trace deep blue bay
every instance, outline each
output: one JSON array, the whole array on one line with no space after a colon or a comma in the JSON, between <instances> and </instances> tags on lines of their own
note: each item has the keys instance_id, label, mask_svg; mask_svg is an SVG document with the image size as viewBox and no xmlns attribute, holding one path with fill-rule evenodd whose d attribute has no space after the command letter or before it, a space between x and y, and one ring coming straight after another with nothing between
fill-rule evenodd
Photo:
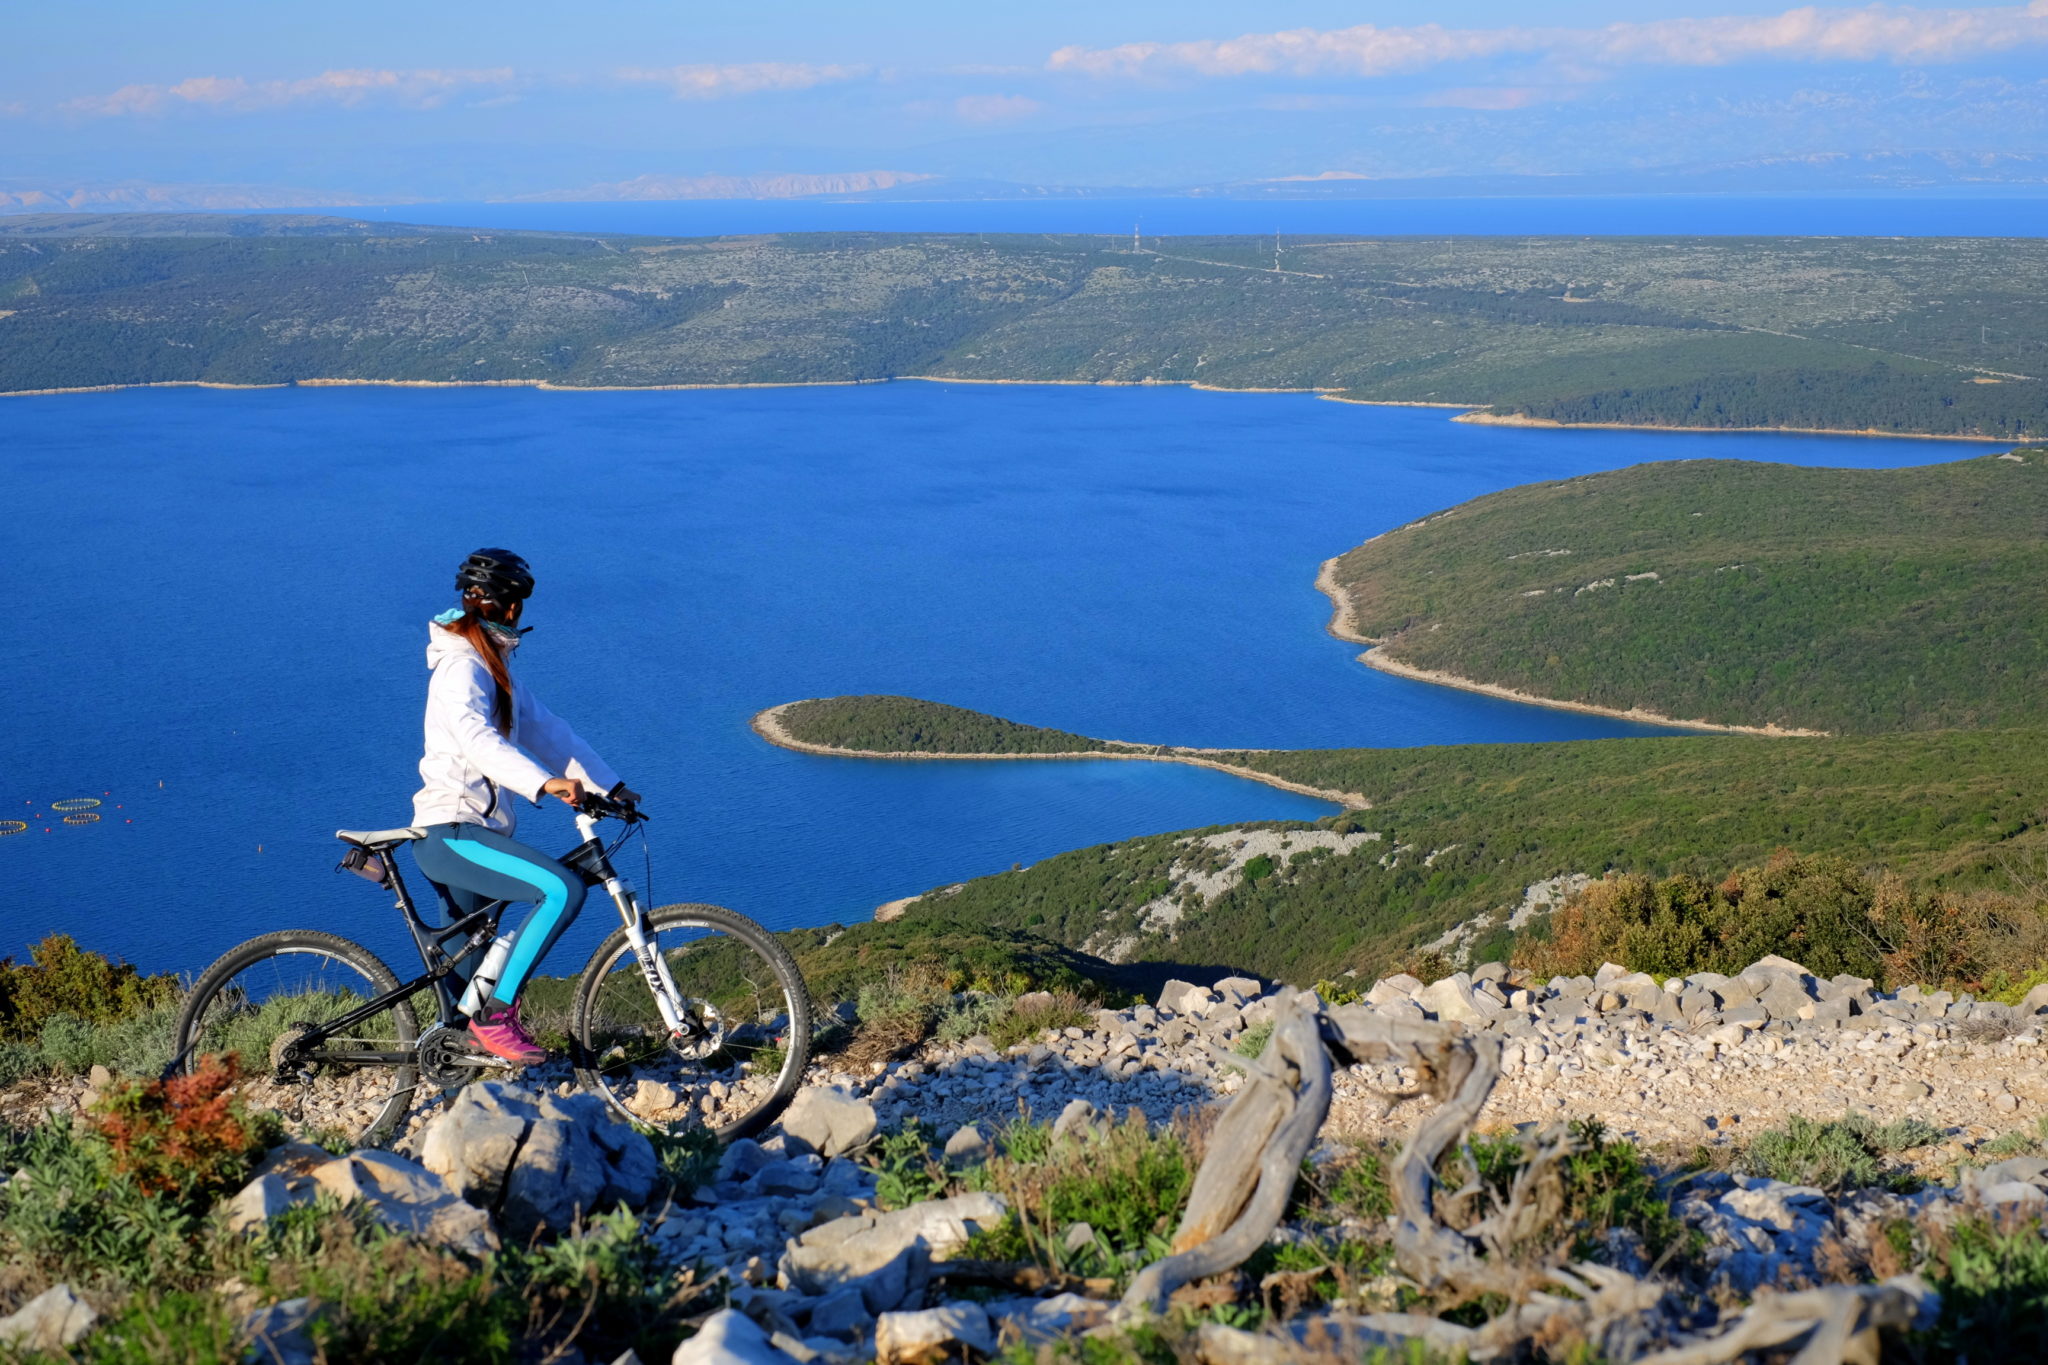
<instances>
[{"instance_id":1,"label":"deep blue bay","mask_svg":"<svg viewBox=\"0 0 2048 1365\"><path fill-rule=\"evenodd\" d=\"M728 903L778 928L861 919L879 902L1091 843L1233 820L1317 817L1327 805L1217 773L1164 764L1102 762L900 763L819 758L773 749L746 727L757 709L804 696L897 691L1111 738L1221 746L1409 745L1643 734L1647 728L1436 688L1369 671L1323 629L1330 607L1311 586L1320 560L1413 517L1509 485L1660 459L1728 457L1877 468L1976 455L1985 447L1850 438L1520 430L1454 425L1441 410L1360 407L1289 395L906 383L840 388L604 393L485 389L152 390L0 400L0 555L11 591L0 621L0 819L46 813L61 798L101 796L103 820L0 838L0 955L57 930L149 968L195 971L233 942L273 927L321 926L364 939L401 966L407 949L389 904L357 880L332 875L334 827L405 824L415 783L426 619L446 604L453 565L476 544L509 544L540 573L521 672L650 798L656 898ZM552 966L570 971L610 924L595 902ZM560 809L522 813L522 836L556 849L572 837Z\"/></svg>"}]
</instances>

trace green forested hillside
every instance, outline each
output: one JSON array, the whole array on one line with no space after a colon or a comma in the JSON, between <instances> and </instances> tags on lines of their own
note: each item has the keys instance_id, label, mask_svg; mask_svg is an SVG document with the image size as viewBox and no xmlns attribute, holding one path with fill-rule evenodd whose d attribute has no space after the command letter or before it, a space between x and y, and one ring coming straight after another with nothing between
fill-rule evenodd
<instances>
[{"instance_id":1,"label":"green forested hillside","mask_svg":"<svg viewBox=\"0 0 2048 1365\"><path fill-rule=\"evenodd\" d=\"M1382 640L1395 660L1551 698L1727 724L1854 732L2039 724L2048 714L2048 451L2029 450L1918 468L1862 472L1706 460L1650 465L1495 493L1376 538L1334 561L1328 576L1359 634Z\"/></svg>"},{"instance_id":2,"label":"green forested hillside","mask_svg":"<svg viewBox=\"0 0 2048 1365\"><path fill-rule=\"evenodd\" d=\"M1220 859L1187 843L1204 831L1163 834L1058 855L1029 868L974 880L889 927L893 944L925 915L954 935L981 926L1096 950L1124 938L1131 958L1230 966L1303 981L1355 966L1368 973L1401 962L1417 944L1475 915L1519 902L1528 885L1570 873L1720 874L1783 849L1841 855L1857 865L1889 869L1925 887L2006 886L2048 852L2048 730L1944 732L1833 739L1772 739L1708 736L1417 748L1204 753L1206 758L1322 788L1364 793L1374 806L1323 821L1325 829L1379 834L1350 848L1276 858L1271 875L1246 879L1166 931L1144 931L1142 907L1181 894L1189 869L1213 868ZM805 731L812 740L847 745L853 733L819 723ZM1506 951L1506 930L1499 926L1479 946L1490 956ZM904 699L871 698L869 711L884 715Z\"/></svg>"},{"instance_id":3,"label":"green forested hillside","mask_svg":"<svg viewBox=\"0 0 2048 1365\"><path fill-rule=\"evenodd\" d=\"M572 386L855 381L910 375L1031 381L1192 382L1235 388L1319 388L1366 400L1441 402L1558 420L1844 428L2005 437L2048 435L2048 240L1291 238L1276 263L1271 238L1122 238L1048 235L826 234L680 239L425 229L300 216L84 215L0 220L0 392L147 382L277 383L322 378L423 382L542 382Z\"/></svg>"}]
</instances>

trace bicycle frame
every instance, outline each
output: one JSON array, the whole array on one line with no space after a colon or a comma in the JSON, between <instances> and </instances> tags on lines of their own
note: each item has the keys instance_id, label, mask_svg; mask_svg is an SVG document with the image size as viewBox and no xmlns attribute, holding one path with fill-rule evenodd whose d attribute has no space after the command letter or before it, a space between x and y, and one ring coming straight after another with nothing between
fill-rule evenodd
<instances>
[{"instance_id":1,"label":"bicycle frame","mask_svg":"<svg viewBox=\"0 0 2048 1365\"><path fill-rule=\"evenodd\" d=\"M383 872L427 972L332 1020L309 1029L296 1041L291 1053L297 1056L432 984L438 1005L437 1025L451 1026L459 1020L458 993L449 982L458 961L491 942L508 901L492 901L439 930L425 923L406 885L393 847L375 851ZM652 942L651 926L632 888L611 866L608 853L597 833L597 817L579 809L574 822L585 841L560 860L592 886L603 886L621 916L627 937L670 1035L683 1037L693 1032L668 966ZM321 1050L320 1060L361 1064L402 1064L412 1060L412 1053ZM444 945L461 934L468 934L461 947L450 953Z\"/></svg>"}]
</instances>

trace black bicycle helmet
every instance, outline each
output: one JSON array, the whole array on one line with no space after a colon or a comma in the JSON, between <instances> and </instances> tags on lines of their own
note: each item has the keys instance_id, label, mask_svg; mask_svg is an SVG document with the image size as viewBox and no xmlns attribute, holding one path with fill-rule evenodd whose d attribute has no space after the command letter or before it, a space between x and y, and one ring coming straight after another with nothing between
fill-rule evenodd
<instances>
[{"instance_id":1,"label":"black bicycle helmet","mask_svg":"<svg viewBox=\"0 0 2048 1365\"><path fill-rule=\"evenodd\" d=\"M457 594L477 593L485 600L505 605L525 600L533 592L535 580L528 564L521 556L507 550L496 548L484 548L471 553L458 570L456 585Z\"/></svg>"}]
</instances>

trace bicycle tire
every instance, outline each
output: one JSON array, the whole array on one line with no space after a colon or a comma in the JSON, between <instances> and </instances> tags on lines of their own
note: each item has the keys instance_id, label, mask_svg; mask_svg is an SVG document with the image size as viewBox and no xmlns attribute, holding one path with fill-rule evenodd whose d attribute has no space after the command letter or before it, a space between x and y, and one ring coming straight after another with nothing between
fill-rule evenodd
<instances>
[{"instance_id":1,"label":"bicycle tire","mask_svg":"<svg viewBox=\"0 0 2048 1365\"><path fill-rule=\"evenodd\" d=\"M786 1031L780 1042L784 1057L772 1089L744 1112L718 1125L702 1125L702 1120L655 1120L629 1106L614 1087L625 1079L608 1071L599 1029L604 1024L597 996L622 963L638 986L638 1002L651 1015L654 996L641 977L623 926L609 935L594 952L578 981L572 1020L572 1039L578 1083L601 1096L613 1110L631 1122L675 1129L691 1126L708 1126L722 1144L755 1134L775 1120L795 1096L809 1062L813 1025L811 1000L793 959L767 930L742 914L720 907L702 904L673 904L647 912L660 948L664 932L697 927L735 940L768 967L781 991L786 1014ZM664 950L664 956L674 957L687 950ZM688 995L684 981L677 984Z\"/></svg>"},{"instance_id":2,"label":"bicycle tire","mask_svg":"<svg viewBox=\"0 0 2048 1365\"><path fill-rule=\"evenodd\" d=\"M202 1021L226 985L267 960L303 955L321 955L338 960L362 974L376 995L399 988L400 981L388 966L361 944L321 931L286 929L255 937L226 952L199 975L189 993L176 1025L173 1069L191 1073L202 1061L206 1039ZM418 1088L417 1065L392 1065L392 1089L367 1123L355 1127L351 1135L360 1146L375 1146L389 1140L405 1115ZM418 1022L410 1000L400 1000L390 1007L396 1044L409 1051L419 1040ZM250 1084L275 1086L260 1069L266 1059L250 1059L244 1068Z\"/></svg>"}]
</instances>

